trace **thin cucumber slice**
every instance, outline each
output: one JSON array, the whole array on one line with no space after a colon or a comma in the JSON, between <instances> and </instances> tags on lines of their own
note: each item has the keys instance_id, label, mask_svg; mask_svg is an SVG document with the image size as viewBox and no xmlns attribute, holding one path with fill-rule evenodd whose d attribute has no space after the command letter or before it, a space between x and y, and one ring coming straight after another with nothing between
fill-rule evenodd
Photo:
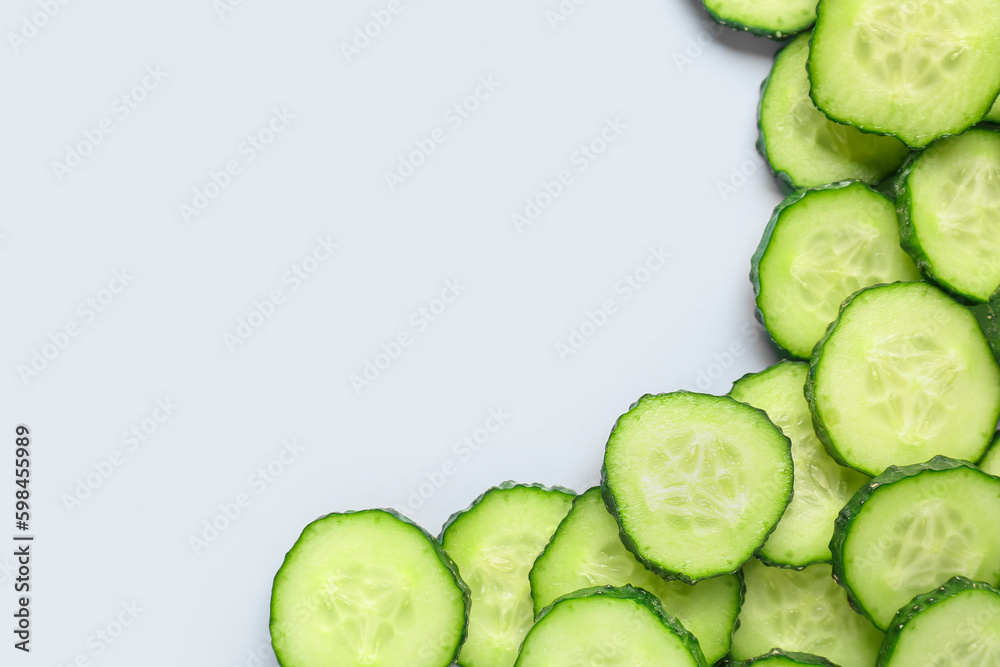
<instances>
[{"instance_id":1,"label":"thin cucumber slice","mask_svg":"<svg viewBox=\"0 0 1000 667\"><path fill-rule=\"evenodd\" d=\"M619 418L606 447L602 479L605 502L618 521L625 545L651 570L689 582L736 571L759 548L785 511L792 491L792 463L789 439L759 410L729 398L687 392L644 396L625 414Z\"/></svg>"},{"instance_id":2,"label":"thin cucumber slice","mask_svg":"<svg viewBox=\"0 0 1000 667\"><path fill-rule=\"evenodd\" d=\"M958 136L941 139L922 152L909 164L900 177L900 189L896 199L902 246L912 257L924 274L947 290L977 302L986 302L1000 284L1000 132L976 128Z\"/></svg>"},{"instance_id":3,"label":"thin cucumber slice","mask_svg":"<svg viewBox=\"0 0 1000 667\"><path fill-rule=\"evenodd\" d=\"M916 665L931 667L987 667L1000 665L1000 592L985 583L975 582L963 577L954 577L939 588L916 597L895 615L880 652L878 667L909 667Z\"/></svg>"},{"instance_id":4,"label":"thin cucumber slice","mask_svg":"<svg viewBox=\"0 0 1000 667\"><path fill-rule=\"evenodd\" d=\"M1000 4L992 0L820 0L808 65L815 105L834 121L853 125L865 131L896 136L912 148L924 147L940 136L960 133L983 119L1000 93Z\"/></svg>"},{"instance_id":5,"label":"thin cucumber slice","mask_svg":"<svg viewBox=\"0 0 1000 667\"><path fill-rule=\"evenodd\" d=\"M1000 477L1000 434L997 434L994 438L991 445L986 454L979 463L980 469L989 474L995 476Z\"/></svg>"},{"instance_id":6,"label":"thin cucumber slice","mask_svg":"<svg viewBox=\"0 0 1000 667\"><path fill-rule=\"evenodd\" d=\"M755 290L758 315L777 344L796 357L809 358L815 345L823 336L828 326L836 317L843 301L859 289L875 284L900 280L919 280L920 274L910 258L899 246L899 236L895 210L891 201L861 183L842 183L792 194L776 208L752 259L751 278Z\"/></svg>"},{"instance_id":7,"label":"thin cucumber slice","mask_svg":"<svg viewBox=\"0 0 1000 667\"><path fill-rule=\"evenodd\" d=\"M569 509L575 494L564 489L553 489L535 485L521 485L508 482L484 492L468 509L452 515L443 529L441 542L471 590L472 598L468 639L459 656L461 667L509 667L514 664L519 647L534 621L534 615L528 574L532 565Z\"/></svg>"},{"instance_id":8,"label":"thin cucumber slice","mask_svg":"<svg viewBox=\"0 0 1000 667\"><path fill-rule=\"evenodd\" d=\"M814 187L846 180L858 180L874 185L898 169L909 154L909 149L896 138L864 133L853 127L832 122L816 108L809 95L810 84L806 67L811 33L803 33L777 53L772 71L762 85L758 119L759 133L758 148L768 161L774 174L792 188Z\"/></svg>"},{"instance_id":9,"label":"thin cucumber slice","mask_svg":"<svg viewBox=\"0 0 1000 667\"><path fill-rule=\"evenodd\" d=\"M831 577L831 566L824 564L813 565L801 570L795 570L769 567L753 559L743 569L747 592L739 624L734 636L732 654L736 660L747 660L776 648L821 656L843 667L873 667L883 635L867 620L851 609L844 591Z\"/></svg>"},{"instance_id":10,"label":"thin cucumber slice","mask_svg":"<svg viewBox=\"0 0 1000 667\"><path fill-rule=\"evenodd\" d=\"M646 591L628 586L620 588L605 587L585 589L561 598L544 610L526 638L517 660L516 667L578 667L584 665L599 665L606 667L708 667L697 641L678 621L664 612L658 600Z\"/></svg>"},{"instance_id":11,"label":"thin cucumber slice","mask_svg":"<svg viewBox=\"0 0 1000 667\"><path fill-rule=\"evenodd\" d=\"M994 433L1000 413L1000 370L973 313L927 283L898 283L863 289L846 302L840 315L814 353L806 388L817 434L834 458L869 475L877 475L889 466L923 462L938 454L977 462L982 457Z\"/></svg>"},{"instance_id":12,"label":"thin cucumber slice","mask_svg":"<svg viewBox=\"0 0 1000 667\"><path fill-rule=\"evenodd\" d=\"M745 376L735 383L730 393L733 398L765 411L769 417L791 440L795 474L792 500L777 526L757 555L768 564L786 567L801 567L820 562L829 562L831 557L829 545L838 513L859 488L869 480L867 476L840 465L831 459L814 432L808 404L803 392L809 365L801 362L783 361L762 372Z\"/></svg>"},{"instance_id":13,"label":"thin cucumber slice","mask_svg":"<svg viewBox=\"0 0 1000 667\"><path fill-rule=\"evenodd\" d=\"M733 667L791 667L808 666L837 667L835 664L824 658L810 654L784 651L780 649L774 649L765 655L735 664Z\"/></svg>"},{"instance_id":14,"label":"thin cucumber slice","mask_svg":"<svg viewBox=\"0 0 1000 667\"><path fill-rule=\"evenodd\" d=\"M703 0L703 4L713 20L728 27L777 40L781 40L808 29L816 20L816 0L792 0L782 3L770 0L764 2L748 0Z\"/></svg>"},{"instance_id":15,"label":"thin cucumber slice","mask_svg":"<svg viewBox=\"0 0 1000 667\"><path fill-rule=\"evenodd\" d=\"M960 575L995 584L1000 581L1000 479L987 475L971 464L942 457L936 457L927 463L889 469L860 490L840 514L832 544L834 575L847 590L855 606L883 630L889 627L895 613L916 595L941 585L952 576Z\"/></svg>"},{"instance_id":16,"label":"thin cucumber slice","mask_svg":"<svg viewBox=\"0 0 1000 667\"><path fill-rule=\"evenodd\" d=\"M559 597L581 589L606 585L618 587L629 585L646 590L659 599L667 613L677 618L698 640L708 662L712 665L727 654L742 600L742 583L737 574L720 576L689 585L679 581L668 581L648 570L622 544L617 523L605 506L599 488L592 488L576 498L570 511L531 570L530 579L536 614Z\"/></svg>"},{"instance_id":17,"label":"thin cucumber slice","mask_svg":"<svg viewBox=\"0 0 1000 667\"><path fill-rule=\"evenodd\" d=\"M325 516L306 526L275 576L271 601L270 631L275 654L282 667L394 667L404 664L416 667L447 667L458 654L466 635L469 591L437 541L409 520L390 510L368 510Z\"/></svg>"}]
</instances>

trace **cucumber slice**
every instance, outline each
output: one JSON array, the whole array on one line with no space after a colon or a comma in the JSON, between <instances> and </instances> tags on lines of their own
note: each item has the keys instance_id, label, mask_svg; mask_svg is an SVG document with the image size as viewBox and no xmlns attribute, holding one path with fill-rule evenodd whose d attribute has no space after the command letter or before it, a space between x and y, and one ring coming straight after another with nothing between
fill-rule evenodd
<instances>
[{"instance_id":1,"label":"cucumber slice","mask_svg":"<svg viewBox=\"0 0 1000 667\"><path fill-rule=\"evenodd\" d=\"M629 585L643 589L658 597L667 613L677 618L698 640L708 662L713 665L728 652L742 599L742 583L736 574L721 576L690 585L677 581L667 581L645 568L622 544L617 523L605 506L599 488L592 488L576 498L569 513L559 526L546 548L536 561L530 573L531 588L536 614L559 597L581 589L606 585L618 587Z\"/></svg>"},{"instance_id":2,"label":"cucumber slice","mask_svg":"<svg viewBox=\"0 0 1000 667\"><path fill-rule=\"evenodd\" d=\"M816 108L809 95L810 86L806 67L811 33L804 33L777 53L772 71L762 85L758 119L759 134L758 149L768 161L774 174L792 188L814 187L845 180L857 180L875 184L898 169L909 154L907 147L895 138L864 133L853 127L832 122Z\"/></svg>"},{"instance_id":3,"label":"cucumber slice","mask_svg":"<svg viewBox=\"0 0 1000 667\"><path fill-rule=\"evenodd\" d=\"M936 456L927 463L889 469L860 490L840 514L832 544L834 575L847 590L855 606L881 629L888 628L896 612L916 595L941 585L952 576L961 575L994 584L1000 583L1000 480L988 475L969 463Z\"/></svg>"},{"instance_id":4,"label":"cucumber slice","mask_svg":"<svg viewBox=\"0 0 1000 667\"><path fill-rule=\"evenodd\" d=\"M929 278L947 290L977 302L986 302L1000 284L1000 132L977 128L960 135L939 140L918 155L901 174L899 192L896 197L902 246Z\"/></svg>"},{"instance_id":5,"label":"cucumber slice","mask_svg":"<svg viewBox=\"0 0 1000 667\"><path fill-rule=\"evenodd\" d=\"M485 492L466 509L453 515L443 529L441 542L471 590L472 600L469 623L469 637L459 656L461 667L510 667L516 660L518 649L534 620L532 601L528 575L532 565L569 509L575 494L567 490L507 482Z\"/></svg>"},{"instance_id":6,"label":"cucumber slice","mask_svg":"<svg viewBox=\"0 0 1000 667\"><path fill-rule=\"evenodd\" d=\"M732 665L735 667L790 667L807 666L838 667L826 659L810 654L784 651L780 649L774 649L765 655Z\"/></svg>"},{"instance_id":7,"label":"cucumber slice","mask_svg":"<svg viewBox=\"0 0 1000 667\"><path fill-rule=\"evenodd\" d=\"M782 3L772 0L765 2L746 0L703 0L703 4L713 20L728 27L777 40L781 40L808 29L816 21L816 0L792 0Z\"/></svg>"},{"instance_id":8,"label":"cucumber slice","mask_svg":"<svg viewBox=\"0 0 1000 667\"><path fill-rule=\"evenodd\" d=\"M1000 434L997 434L994 438L991 445L986 454L979 463L980 469L989 474L995 476L1000 477Z\"/></svg>"},{"instance_id":9,"label":"cucumber slice","mask_svg":"<svg viewBox=\"0 0 1000 667\"><path fill-rule=\"evenodd\" d=\"M998 100L993 106L990 111L983 120L995 123L1000 123L1000 100Z\"/></svg>"},{"instance_id":10,"label":"cucumber slice","mask_svg":"<svg viewBox=\"0 0 1000 667\"><path fill-rule=\"evenodd\" d=\"M666 614L655 597L646 591L627 586L622 588L605 587L585 589L561 598L544 610L525 640L515 667L578 667L584 665L599 665L606 667L708 667L696 639L675 619Z\"/></svg>"},{"instance_id":11,"label":"cucumber slice","mask_svg":"<svg viewBox=\"0 0 1000 667\"><path fill-rule=\"evenodd\" d=\"M853 125L867 132L895 135L911 147L920 148L943 135L958 134L983 119L1000 93L1000 4L993 0L956 0L945 3L925 0L820 0L808 65L814 102L831 120Z\"/></svg>"},{"instance_id":12,"label":"cucumber slice","mask_svg":"<svg viewBox=\"0 0 1000 667\"><path fill-rule=\"evenodd\" d=\"M986 315L986 324L984 328L987 337L995 356L1000 360L1000 288L991 297L988 304Z\"/></svg>"},{"instance_id":13,"label":"cucumber slice","mask_svg":"<svg viewBox=\"0 0 1000 667\"><path fill-rule=\"evenodd\" d=\"M829 543L833 533L835 519L843 506L869 478L849 468L843 467L831 459L814 433L808 404L802 394L809 366L802 362L783 361L762 372L745 376L735 383L729 395L735 399L763 410L791 441L795 474L792 500L777 526L757 555L768 564L786 567L802 567L813 563L830 561Z\"/></svg>"},{"instance_id":14,"label":"cucumber slice","mask_svg":"<svg viewBox=\"0 0 1000 667\"><path fill-rule=\"evenodd\" d=\"M367 510L327 515L307 525L275 575L271 601L270 631L275 654L282 667L395 667L402 664L423 667L444 667L451 664L466 637L469 591L437 541L406 518L390 510Z\"/></svg>"},{"instance_id":15,"label":"cucumber slice","mask_svg":"<svg viewBox=\"0 0 1000 667\"><path fill-rule=\"evenodd\" d=\"M889 466L919 463L939 454L972 461L980 460L994 433L1000 413L1000 371L973 313L927 283L898 283L863 289L845 303L840 315L814 353L806 388L817 434L835 459L873 476Z\"/></svg>"},{"instance_id":16,"label":"cucumber slice","mask_svg":"<svg viewBox=\"0 0 1000 667\"><path fill-rule=\"evenodd\" d=\"M920 274L909 257L899 246L899 235L894 206L890 200L861 183L837 183L823 188L797 192L789 196L776 208L752 259L751 278L755 290L758 315L777 344L796 357L808 358L830 324L836 317L843 301L860 288L879 283L901 280L919 280Z\"/></svg>"},{"instance_id":17,"label":"cucumber slice","mask_svg":"<svg viewBox=\"0 0 1000 667\"><path fill-rule=\"evenodd\" d=\"M963 577L955 577L939 588L916 597L896 614L886 636L879 657L878 667L909 667L913 665L922 665L930 667L988 667L1000 665L1000 592L985 583L975 582Z\"/></svg>"},{"instance_id":18,"label":"cucumber slice","mask_svg":"<svg viewBox=\"0 0 1000 667\"><path fill-rule=\"evenodd\" d=\"M747 592L739 623L733 641L732 656L738 660L746 660L764 653L775 647L790 651L797 651L821 656L843 667L873 667L883 634L850 608L845 591L831 578L831 566L824 564L813 565L801 570L768 567L753 559L743 569Z\"/></svg>"},{"instance_id":19,"label":"cucumber slice","mask_svg":"<svg viewBox=\"0 0 1000 667\"><path fill-rule=\"evenodd\" d=\"M644 396L626 413L619 418L606 447L601 485L606 504L618 521L625 545L648 567L661 575L673 575L687 583L736 571L759 548L785 511L792 491L792 463L789 440L761 411L729 398L686 392Z\"/></svg>"}]
</instances>

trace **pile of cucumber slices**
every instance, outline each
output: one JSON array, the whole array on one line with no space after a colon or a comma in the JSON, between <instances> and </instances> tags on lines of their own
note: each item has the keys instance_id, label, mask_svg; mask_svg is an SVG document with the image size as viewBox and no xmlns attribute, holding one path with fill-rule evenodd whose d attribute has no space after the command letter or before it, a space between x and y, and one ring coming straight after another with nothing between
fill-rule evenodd
<instances>
[{"instance_id":1,"label":"pile of cucumber slices","mask_svg":"<svg viewBox=\"0 0 1000 667\"><path fill-rule=\"evenodd\" d=\"M750 262L758 315L785 358L774 366L739 379L726 397L679 391L642 397L615 423L605 450L601 485L584 492L509 482L490 489L447 522L437 539L392 509L333 513L307 525L274 578L270 627L274 651L282 667L705 667L716 664L763 667L999 667L1000 654L1000 448L996 436L1000 407L1000 127L1000 104L1000 0L819 0L704 0L710 14L725 25L786 40L761 91L759 149L790 194L776 209Z\"/></svg>"}]
</instances>

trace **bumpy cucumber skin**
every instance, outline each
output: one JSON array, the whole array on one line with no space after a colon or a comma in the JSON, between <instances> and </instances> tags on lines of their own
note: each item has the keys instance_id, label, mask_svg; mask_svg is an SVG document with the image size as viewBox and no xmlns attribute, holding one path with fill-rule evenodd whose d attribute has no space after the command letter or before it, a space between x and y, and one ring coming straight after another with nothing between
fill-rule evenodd
<instances>
[{"instance_id":1,"label":"bumpy cucumber skin","mask_svg":"<svg viewBox=\"0 0 1000 667\"><path fill-rule=\"evenodd\" d=\"M908 183L910 175L924 152L916 152L911 155L900 169L894 181L896 210L901 246L910 256L919 270L928 280L942 288L958 301L966 305L981 303L980 299L963 292L936 274L931 260L922 247L911 219L912 198Z\"/></svg>"},{"instance_id":2,"label":"bumpy cucumber skin","mask_svg":"<svg viewBox=\"0 0 1000 667\"><path fill-rule=\"evenodd\" d=\"M917 596L908 604L902 607L895 615L887 631L878 655L876 667L887 667L897 646L899 638L908 623L928 608L961 593L972 590L981 590L991 592L1000 597L1000 592L988 583L974 581L962 576L954 576L943 585L931 591Z\"/></svg>"},{"instance_id":3,"label":"bumpy cucumber skin","mask_svg":"<svg viewBox=\"0 0 1000 667\"><path fill-rule=\"evenodd\" d=\"M847 180L813 188L797 190L787 197L775 207L765 229L761 240L751 259L750 281L753 287L755 299L755 317L766 329L771 340L786 354L795 359L800 359L797 355L792 354L784 343L776 338L767 326L766 316L760 308L759 301L762 288L760 278L760 265L764 258L775 230L785 209L797 203L811 193L829 190L838 190L859 183L876 194L880 194L865 183L854 180Z\"/></svg>"},{"instance_id":4,"label":"bumpy cucumber skin","mask_svg":"<svg viewBox=\"0 0 1000 667\"><path fill-rule=\"evenodd\" d=\"M811 654L785 651L781 649L772 649L771 651L763 655L741 662L732 663L730 667L750 667L755 664L770 658L779 657L785 658L794 662L800 665L812 665L826 667L839 667L825 658Z\"/></svg>"},{"instance_id":5,"label":"bumpy cucumber skin","mask_svg":"<svg viewBox=\"0 0 1000 667\"><path fill-rule=\"evenodd\" d=\"M860 513L868 499L881 487L928 472L940 472L964 467L989 477L969 462L936 455L929 462L905 466L891 466L859 490L845 506L835 521L834 534L831 544L833 579L846 591L849 604L855 611L864 616L877 628L882 629L862 606L856 594L851 588L844 571L844 548L855 519ZM889 630L897 624L895 620Z\"/></svg>"},{"instance_id":6,"label":"bumpy cucumber skin","mask_svg":"<svg viewBox=\"0 0 1000 667\"><path fill-rule=\"evenodd\" d=\"M701 649L698 641L679 621L664 610L658 598L645 590L627 585L622 587L605 586L582 589L563 596L557 599L538 614L536 621L536 625L560 603L568 600L599 596L632 601L644 606L650 611L674 634L679 637L684 645L691 653L699 667L709 667Z\"/></svg>"},{"instance_id":7,"label":"bumpy cucumber skin","mask_svg":"<svg viewBox=\"0 0 1000 667\"><path fill-rule=\"evenodd\" d=\"M275 575L272 585L272 595L269 610L269 632L273 630L275 624L273 587L291 554L298 545L306 528L330 517L366 513L383 513L415 528L429 541L437 557L449 572L462 593L464 602L464 622L463 627L449 664L453 664L457 662L459 654L468 637L469 621L471 606L471 590L462 578L455 563L443 548L439 540L415 522L399 512L390 508L377 508L372 509L337 512L321 516L307 525L286 555L281 566ZM296 667L290 663L284 661L277 647L272 644L272 648L278 663L283 667Z\"/></svg>"},{"instance_id":8,"label":"bumpy cucumber skin","mask_svg":"<svg viewBox=\"0 0 1000 667\"><path fill-rule=\"evenodd\" d=\"M654 573L669 580L678 580L688 584L694 584L701 580L740 572L743 563L737 566L734 570L716 573L710 576L694 579L683 574L669 570L660 565L645 558L640 554L636 544L625 531L622 522L618 509L618 502L610 488L608 481L606 463L602 463L601 474L601 491L606 507L618 524L620 537L625 547L648 569ZM789 458L791 455L791 443L787 436L773 423L764 411L749 405L739 403L759 413L772 425L788 444ZM667 394L645 394L631 404L628 411L619 417L612 429L612 435L618 427L619 420L634 409L646 398L653 398ZM745 585L740 573L741 588L740 605L741 609L745 595ZM702 395L695 392L680 390L668 394L679 394ZM764 543L776 527L777 521L764 537ZM791 503L792 495L791 491L782 512ZM729 397L712 396L712 398L724 398L740 403ZM739 624L738 619L734 631Z\"/></svg>"},{"instance_id":9,"label":"bumpy cucumber skin","mask_svg":"<svg viewBox=\"0 0 1000 667\"><path fill-rule=\"evenodd\" d=\"M991 297L988 303L987 318L987 325L985 331L988 340L995 356L1000 360L1000 287Z\"/></svg>"},{"instance_id":10,"label":"bumpy cucumber skin","mask_svg":"<svg viewBox=\"0 0 1000 667\"><path fill-rule=\"evenodd\" d=\"M886 129L867 126L837 115L820 105L816 99L813 60L810 53L810 57L807 61L807 69L810 82L810 97L817 108L833 122L852 126L865 133L894 136L911 149L922 149L937 140L948 136L959 135L983 120L989 115L995 102L1000 98L996 98L977 113L972 115L973 120L952 128L944 130L930 138L926 142L912 144L896 134ZM816 29L822 21L825 5L832 0L819 0L817 10Z\"/></svg>"},{"instance_id":11,"label":"bumpy cucumber skin","mask_svg":"<svg viewBox=\"0 0 1000 667\"><path fill-rule=\"evenodd\" d=\"M491 487L478 496L469 506L461 510L454 512L445 522L437 539L443 544L444 536L448 529L457 519L476 508L487 495L495 491L506 490L521 487L539 489L548 492L559 493L573 497L577 495L575 491L559 486L548 486L538 483L525 484L509 480L498 485Z\"/></svg>"}]
</instances>

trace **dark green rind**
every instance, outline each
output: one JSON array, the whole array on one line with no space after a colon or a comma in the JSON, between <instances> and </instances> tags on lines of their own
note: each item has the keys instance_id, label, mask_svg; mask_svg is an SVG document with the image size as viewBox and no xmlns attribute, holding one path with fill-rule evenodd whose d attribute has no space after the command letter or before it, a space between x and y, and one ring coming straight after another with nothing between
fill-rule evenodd
<instances>
[{"instance_id":1,"label":"dark green rind","mask_svg":"<svg viewBox=\"0 0 1000 667\"><path fill-rule=\"evenodd\" d=\"M858 491L839 514L835 522L833 539L830 544L833 578L846 592L850 605L855 611L864 616L877 628L882 629L863 608L855 593L851 588L844 571L844 548L855 520L862 510L865 503L882 487L928 472L940 472L964 467L990 478L970 462L935 455L929 462L905 466L891 466Z\"/></svg>"},{"instance_id":2,"label":"dark green rind","mask_svg":"<svg viewBox=\"0 0 1000 667\"><path fill-rule=\"evenodd\" d=\"M843 117L839 117L821 106L817 101L815 95L815 81L813 69L813 62L810 49L810 57L807 61L807 69L810 82L810 97L817 108L832 121L841 124L852 126L865 133L883 135L894 136L909 148L918 150L924 148L940 138L961 134L985 119L991 110L996 100L987 104L981 113L973 114L973 120L967 124L948 129L940 132L923 144L915 145L911 144L888 129L872 127L860 124ZM819 0L817 7L817 14L816 27L818 28L822 20L825 5L832 0Z\"/></svg>"},{"instance_id":3,"label":"dark green rind","mask_svg":"<svg viewBox=\"0 0 1000 667\"><path fill-rule=\"evenodd\" d=\"M559 486L548 486L538 483L525 484L509 480L498 485L491 487L478 496L469 506L452 514L445 522L437 539L443 543L445 534L452 524L461 517L475 509L483 500L489 494L496 491L508 490L516 488L524 488L537 489L548 492L559 493L570 496L575 498L577 495L575 491Z\"/></svg>"},{"instance_id":4,"label":"dark green rind","mask_svg":"<svg viewBox=\"0 0 1000 667\"><path fill-rule=\"evenodd\" d=\"M936 275L931 260L922 247L910 216L911 203L911 194L908 184L909 177L923 153L919 152L911 154L894 179L896 210L901 246L910 256L919 270L929 281L945 290L951 296L965 305L981 303L980 299L963 292L947 281Z\"/></svg>"},{"instance_id":5,"label":"dark green rind","mask_svg":"<svg viewBox=\"0 0 1000 667\"><path fill-rule=\"evenodd\" d=\"M619 534L624 545L645 567L654 573L669 580L678 580L688 584L693 584L702 580L739 572L743 562L733 570L718 572L712 575L698 579L693 579L677 572L672 571L643 557L639 552L635 543L624 530L618 508L618 503L608 483L606 463L602 463L601 474L601 485L602 497L608 510L615 519L619 527ZM761 414L776 430L788 444L789 457L791 457L791 442L778 427L773 425L770 419L764 411L740 402L741 404ZM619 417L612 429L612 435L617 428L619 419L634 410L645 398L653 398L667 394L645 394L632 404L627 412ZM668 394L693 394L739 402L727 396L722 397L681 390ZM776 527L778 522L777 521L764 537L764 543ZM791 492L782 513L791 501ZM741 609L745 588L745 583L741 595Z\"/></svg>"},{"instance_id":6,"label":"dark green rind","mask_svg":"<svg viewBox=\"0 0 1000 667\"><path fill-rule=\"evenodd\" d=\"M269 609L269 632L273 629L274 621L274 601L273 590L274 584L284 568L290 555L294 552L307 528L330 517L354 514L373 513L385 513L398 520L415 528L429 541L435 553L442 564L449 572L462 593L465 610L463 627L449 664L454 664L457 660L460 652L468 636L469 622L469 617L471 606L471 591L460 575L457 566L443 548L439 540L412 520L394 509L388 508L374 508L376 509L356 510L326 514L309 523L303 530L299 537L287 553L272 582L272 594ZM283 661L280 651L274 644L272 639L272 647L277 661L281 667L296 667L290 663Z\"/></svg>"},{"instance_id":7,"label":"dark green rind","mask_svg":"<svg viewBox=\"0 0 1000 667\"><path fill-rule=\"evenodd\" d=\"M766 162L773 175L777 178L782 189L786 195L795 191L796 186L791 177L787 172L775 169L768 154L765 135L762 124L762 114L764 97L771 78L771 73L762 81L759 91L759 99L757 107L757 119L758 137L755 144L756 150ZM772 73L784 49L784 46L775 55L771 71Z\"/></svg>"},{"instance_id":8,"label":"dark green rind","mask_svg":"<svg viewBox=\"0 0 1000 667\"><path fill-rule=\"evenodd\" d=\"M987 325L985 328L985 333L988 341L997 359L1000 360L1000 287L991 297L988 303L987 316Z\"/></svg>"},{"instance_id":9,"label":"dark green rind","mask_svg":"<svg viewBox=\"0 0 1000 667\"><path fill-rule=\"evenodd\" d=\"M1000 599L1000 591L986 583L974 581L962 576L955 576L947 581L944 585L926 593L916 596L911 602L900 609L894 617L884 639L877 658L877 667L886 667L897 646L900 635L905 630L905 626L920 614L936 604L943 602L959 594L969 591L978 590L986 591L996 594Z\"/></svg>"},{"instance_id":10,"label":"dark green rind","mask_svg":"<svg viewBox=\"0 0 1000 667\"><path fill-rule=\"evenodd\" d=\"M755 317L765 327L771 340L784 352L794 359L801 359L791 353L785 345L775 337L767 326L766 317L759 305L759 299L761 291L760 275L760 265L765 255L774 232L784 211L791 206L803 199L811 193L829 190L838 190L859 183L875 194L881 194L861 181L847 180L813 188L797 190L787 197L774 209L765 229L761 240L751 259L750 281L753 287L755 299Z\"/></svg>"},{"instance_id":11,"label":"dark green rind","mask_svg":"<svg viewBox=\"0 0 1000 667\"><path fill-rule=\"evenodd\" d=\"M733 663L731 667L749 667L764 660L776 657L785 658L794 662L800 665L812 665L826 667L838 667L837 665L822 657L810 654L795 652L789 652L779 649L772 649L771 651L761 656L756 657L746 661Z\"/></svg>"},{"instance_id":12,"label":"dark green rind","mask_svg":"<svg viewBox=\"0 0 1000 667\"><path fill-rule=\"evenodd\" d=\"M749 25L736 20L724 18L708 7L702 0L703 7L714 22L731 29L752 34L759 37L765 37L777 42L783 42L811 28L815 24L815 19L800 27L798 27L789 32L785 32L772 30L758 26Z\"/></svg>"},{"instance_id":13,"label":"dark green rind","mask_svg":"<svg viewBox=\"0 0 1000 667\"><path fill-rule=\"evenodd\" d=\"M698 640L684 627L682 623L664 610L658 598L643 589L628 585L621 587L608 586L587 588L570 593L559 598L540 612L536 620L536 626L558 605L565 601L576 599L598 596L631 601L643 606L653 613L671 632L677 636L691 653L700 667L708 667L707 662L701 650Z\"/></svg>"}]
</instances>

